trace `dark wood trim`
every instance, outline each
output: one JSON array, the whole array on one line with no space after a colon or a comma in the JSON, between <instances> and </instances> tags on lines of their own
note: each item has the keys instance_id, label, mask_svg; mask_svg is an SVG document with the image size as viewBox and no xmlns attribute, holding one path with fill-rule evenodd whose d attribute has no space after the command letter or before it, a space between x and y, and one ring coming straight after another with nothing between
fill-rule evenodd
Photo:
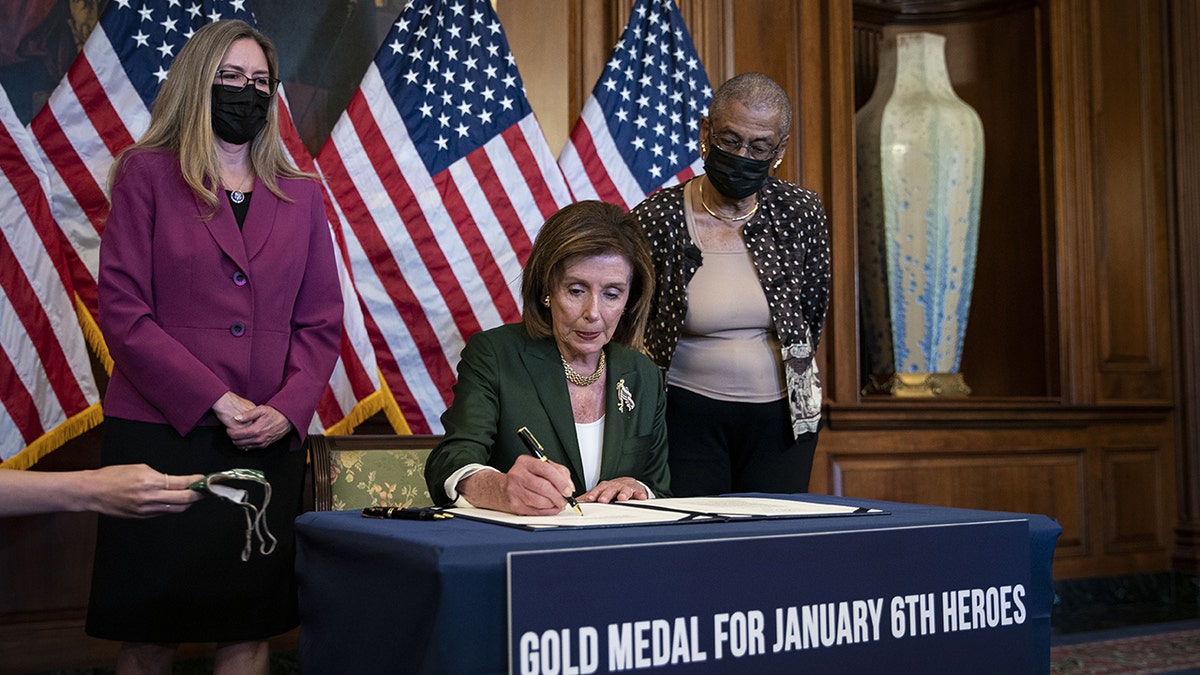
<instances>
[{"instance_id":1,"label":"dark wood trim","mask_svg":"<svg viewBox=\"0 0 1200 675\"><path fill-rule=\"evenodd\" d=\"M115 664L120 643L87 636L84 631L86 609L68 609L0 615L0 675L22 675L34 672L86 669ZM177 662L208 657L214 653L215 645L202 643L181 644L176 657ZM300 628L296 628L284 634L270 638L268 642L272 652L291 652L297 649Z\"/></svg>"},{"instance_id":2,"label":"dark wood trim","mask_svg":"<svg viewBox=\"0 0 1200 675\"><path fill-rule=\"evenodd\" d=\"M980 20L1027 8L1036 4L1036 0L854 0L854 17L856 21L880 25L930 24Z\"/></svg>"},{"instance_id":3,"label":"dark wood trim","mask_svg":"<svg viewBox=\"0 0 1200 675\"><path fill-rule=\"evenodd\" d=\"M801 69L802 85L800 104L820 109L825 129L813 129L804 143L820 151L814 155L822 165L819 173L806 163L800 183L819 191L827 215L832 259L857 268L857 188L856 165L852 152L847 156L846 148L854 149L855 59L853 39L854 26L851 8L844 3L808 2L802 17L806 25L815 24L805 32L820 31L819 52L824 55L820 71ZM856 400L859 383L859 335L857 274L835 274L831 280L830 303L816 360L824 378L825 395L831 400L844 402Z\"/></svg>"},{"instance_id":4,"label":"dark wood trim","mask_svg":"<svg viewBox=\"0 0 1200 675\"><path fill-rule=\"evenodd\" d=\"M1192 66L1200 61L1200 6L1188 0L1168 2L1169 43L1163 47L1169 51L1168 63L1175 64L1170 73L1172 130L1171 149L1175 177L1170 203L1173 212L1169 220L1174 223L1175 253L1173 259L1175 286L1175 308L1179 315L1176 347L1179 402L1176 458L1179 520L1176 530L1173 567L1177 571L1192 574L1200 573L1200 267L1195 262L1200 259L1200 73Z\"/></svg>"},{"instance_id":5,"label":"dark wood trim","mask_svg":"<svg viewBox=\"0 0 1200 675\"><path fill-rule=\"evenodd\" d=\"M1055 200L1053 204L1056 237L1054 243L1060 281L1057 291L1059 314L1057 318L1060 338L1060 388L1064 402L1083 404L1095 401L1095 349L1096 303L1091 293L1095 286L1094 256L1081 254L1096 250L1093 235L1095 224L1092 210L1091 97L1091 71L1089 31L1092 20L1089 1L1078 2L1051 2L1048 7L1050 32L1054 36L1050 48L1053 127L1051 145Z\"/></svg>"},{"instance_id":6,"label":"dark wood trim","mask_svg":"<svg viewBox=\"0 0 1200 675\"><path fill-rule=\"evenodd\" d=\"M840 431L854 431L888 429L920 430L925 429L998 429L1063 428L1082 427L1097 423L1163 423L1170 419L1171 406L1158 404L1095 407L1091 406L1065 406L1056 401L1033 399L1003 399L985 400L972 398L953 401L942 399L882 399L851 405L830 404L826 408L826 427Z\"/></svg>"}]
</instances>

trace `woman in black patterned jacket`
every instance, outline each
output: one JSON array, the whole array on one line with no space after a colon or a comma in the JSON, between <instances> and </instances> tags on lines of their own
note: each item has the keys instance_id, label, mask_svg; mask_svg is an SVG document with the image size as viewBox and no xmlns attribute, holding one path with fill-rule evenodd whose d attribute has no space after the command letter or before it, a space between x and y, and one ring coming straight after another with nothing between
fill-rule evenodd
<instances>
[{"instance_id":1,"label":"woman in black patterned jacket","mask_svg":"<svg viewBox=\"0 0 1200 675\"><path fill-rule=\"evenodd\" d=\"M700 126L700 148L707 172L681 185L657 191L632 210L651 243L658 283L645 340L650 357L667 372L669 465L676 497L742 492L790 493L807 491L820 423L822 392L814 359L829 300L829 240L824 209L816 193L769 176L781 161L790 126L791 106L783 89L764 74L748 73L732 78L718 89Z\"/></svg>"}]
</instances>

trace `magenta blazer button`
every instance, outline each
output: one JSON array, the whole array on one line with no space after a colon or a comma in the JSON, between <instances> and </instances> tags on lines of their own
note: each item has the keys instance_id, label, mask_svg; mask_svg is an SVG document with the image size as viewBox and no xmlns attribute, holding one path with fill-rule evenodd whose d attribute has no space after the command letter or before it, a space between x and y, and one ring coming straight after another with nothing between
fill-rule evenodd
<instances>
[{"instance_id":1,"label":"magenta blazer button","mask_svg":"<svg viewBox=\"0 0 1200 675\"><path fill-rule=\"evenodd\" d=\"M236 322L231 325L230 330L231 334L236 337L240 337L245 334L246 329L244 324L241 322Z\"/></svg>"},{"instance_id":2,"label":"magenta blazer button","mask_svg":"<svg viewBox=\"0 0 1200 675\"><path fill-rule=\"evenodd\" d=\"M233 274L232 279L237 286L244 286L247 282L247 277L243 272L239 270Z\"/></svg>"}]
</instances>

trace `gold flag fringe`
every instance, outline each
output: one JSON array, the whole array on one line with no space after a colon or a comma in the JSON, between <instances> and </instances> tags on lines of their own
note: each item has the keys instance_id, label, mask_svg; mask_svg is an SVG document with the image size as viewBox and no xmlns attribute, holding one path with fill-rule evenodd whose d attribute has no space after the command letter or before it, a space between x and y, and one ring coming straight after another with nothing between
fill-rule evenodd
<instances>
[{"instance_id":1,"label":"gold flag fringe","mask_svg":"<svg viewBox=\"0 0 1200 675\"><path fill-rule=\"evenodd\" d=\"M113 367L113 362L101 332L95 320L77 294L75 298L76 312L79 324L84 336L85 340L92 349L95 355L103 366L106 373L111 376Z\"/></svg>"},{"instance_id":2,"label":"gold flag fringe","mask_svg":"<svg viewBox=\"0 0 1200 675\"><path fill-rule=\"evenodd\" d=\"M377 391L358 402L342 420L326 428L324 432L325 436L342 435L350 435L358 425L362 423L375 414L381 411L390 397L387 391L382 390Z\"/></svg>"},{"instance_id":3,"label":"gold flag fringe","mask_svg":"<svg viewBox=\"0 0 1200 675\"><path fill-rule=\"evenodd\" d=\"M0 464L0 468L22 470L30 468L49 453L71 440L99 425L103 419L102 405L98 402L69 418L61 424L44 434L17 454Z\"/></svg>"},{"instance_id":4,"label":"gold flag fringe","mask_svg":"<svg viewBox=\"0 0 1200 675\"><path fill-rule=\"evenodd\" d=\"M399 435L410 435L413 433L404 416L394 398L381 371L379 377L381 384L380 393L386 393L383 409L385 415L395 431Z\"/></svg>"},{"instance_id":5,"label":"gold flag fringe","mask_svg":"<svg viewBox=\"0 0 1200 675\"><path fill-rule=\"evenodd\" d=\"M377 371L379 376L380 389L359 402L343 420L327 428L324 432L323 436L351 435L356 427L370 417L382 410L398 435L408 435L412 433L399 409L381 372ZM306 460L310 465L312 461L312 454L309 450Z\"/></svg>"},{"instance_id":6,"label":"gold flag fringe","mask_svg":"<svg viewBox=\"0 0 1200 675\"><path fill-rule=\"evenodd\" d=\"M17 454L0 464L0 468L13 469L26 469L68 441L97 426L103 421L103 411L100 403L96 403L41 437ZM381 410L398 435L411 435L412 431L391 392L382 373L377 370L380 383L380 389L358 402L344 418L325 430L324 435L351 435L356 427ZM107 374L111 375L113 363L98 325L77 294L75 300L77 316L86 341L102 364Z\"/></svg>"}]
</instances>

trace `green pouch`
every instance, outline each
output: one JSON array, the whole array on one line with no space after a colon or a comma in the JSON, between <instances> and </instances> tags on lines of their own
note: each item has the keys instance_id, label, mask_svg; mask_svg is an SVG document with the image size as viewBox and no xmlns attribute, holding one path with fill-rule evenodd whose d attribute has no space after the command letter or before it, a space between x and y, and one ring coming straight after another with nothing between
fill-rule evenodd
<instances>
[{"instance_id":1,"label":"green pouch","mask_svg":"<svg viewBox=\"0 0 1200 675\"><path fill-rule=\"evenodd\" d=\"M261 471L253 469L236 468L210 474L189 486L190 489L206 492L243 508L247 523L245 544L241 556L242 561L248 561L252 551L252 538L256 533L260 542L259 549L264 556L274 552L277 542L276 538L269 532L265 519L265 513L271 497L271 486ZM263 486L263 500L260 508L251 502L249 490L235 485L240 482L258 483Z\"/></svg>"}]
</instances>

